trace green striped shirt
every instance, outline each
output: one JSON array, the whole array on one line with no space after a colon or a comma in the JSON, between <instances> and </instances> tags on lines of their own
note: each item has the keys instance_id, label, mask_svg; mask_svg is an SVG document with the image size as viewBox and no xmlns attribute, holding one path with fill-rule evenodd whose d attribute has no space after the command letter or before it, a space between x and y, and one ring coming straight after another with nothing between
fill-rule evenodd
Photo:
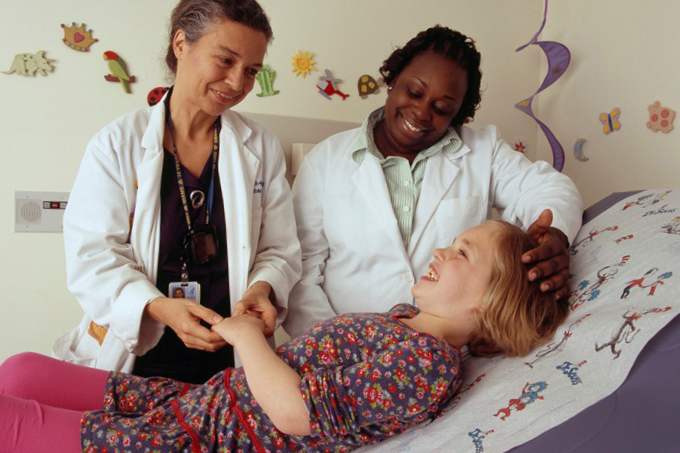
<instances>
[{"instance_id":1,"label":"green striped shirt","mask_svg":"<svg viewBox=\"0 0 680 453\"><path fill-rule=\"evenodd\" d=\"M384 118L384 106L370 114L364 122L351 148L352 158L357 164L361 164L365 158L367 152L377 158L382 168L390 195L392 205L399 227L405 248L408 249L413 226L414 215L422 184L426 163L428 158L438 152L452 154L460 148L462 141L456 131L451 126L444 137L429 148L420 152L411 165L405 157L392 156L385 158L375 144L373 133L376 124Z\"/></svg>"}]
</instances>

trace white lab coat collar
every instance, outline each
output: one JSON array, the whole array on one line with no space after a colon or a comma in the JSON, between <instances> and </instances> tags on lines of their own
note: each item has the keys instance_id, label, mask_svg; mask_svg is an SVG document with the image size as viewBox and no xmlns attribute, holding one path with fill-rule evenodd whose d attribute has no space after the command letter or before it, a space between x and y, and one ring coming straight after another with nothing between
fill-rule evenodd
<instances>
[{"instance_id":1,"label":"white lab coat collar","mask_svg":"<svg viewBox=\"0 0 680 453\"><path fill-rule=\"evenodd\" d=\"M225 131L229 130L238 137L240 143L245 144L250 137L253 131L245 122L241 116L237 113L229 110L227 110L221 114L221 123L222 127L220 136L220 140Z\"/></svg>"},{"instance_id":2,"label":"white lab coat collar","mask_svg":"<svg viewBox=\"0 0 680 453\"><path fill-rule=\"evenodd\" d=\"M168 94L166 93L161 101L158 102L152 109L149 120L149 124L142 138L141 145L148 151L162 154L163 148L163 139L165 127L166 104L165 99Z\"/></svg>"},{"instance_id":3,"label":"white lab coat collar","mask_svg":"<svg viewBox=\"0 0 680 453\"><path fill-rule=\"evenodd\" d=\"M161 100L153 107L149 121L149 126L145 132L141 142L143 147L152 152L162 152L163 148L163 139L165 128L166 102L165 101L169 93L166 93ZM220 140L231 131L237 138L238 145L245 144L252 134L252 130L243 120L240 115L232 111L228 110L221 114L221 127Z\"/></svg>"}]
</instances>

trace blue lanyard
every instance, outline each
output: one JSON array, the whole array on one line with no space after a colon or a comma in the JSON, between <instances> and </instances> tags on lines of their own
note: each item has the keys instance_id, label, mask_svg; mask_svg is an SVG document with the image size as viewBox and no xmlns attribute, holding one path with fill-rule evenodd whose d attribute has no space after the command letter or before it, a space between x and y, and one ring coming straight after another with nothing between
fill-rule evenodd
<instances>
[{"instance_id":1,"label":"blue lanyard","mask_svg":"<svg viewBox=\"0 0 680 453\"><path fill-rule=\"evenodd\" d=\"M173 148L172 153L174 158L177 180L188 230L189 237L193 236L195 230L192 224L187 201L186 192L182 171L174 139L169 102L172 88L166 99L166 121L169 130ZM206 209L206 225L210 225L210 217L213 203L215 179L219 150L219 141L220 117L218 116L215 121L214 125L212 159L212 167L211 178L208 193L208 197ZM188 282L188 258L186 248L181 260L181 279L183 283Z\"/></svg>"},{"instance_id":2,"label":"blue lanyard","mask_svg":"<svg viewBox=\"0 0 680 453\"><path fill-rule=\"evenodd\" d=\"M189 232L193 234L193 228L189 211L182 171L174 139L169 105L170 93L166 101L166 120L170 133L173 148L172 153L174 158L177 180L186 221ZM206 224L210 224L210 217L213 201L215 177L219 151L219 136L218 132L220 116L215 121L214 125L212 159L212 167L211 178L209 186L206 210Z\"/></svg>"}]
</instances>

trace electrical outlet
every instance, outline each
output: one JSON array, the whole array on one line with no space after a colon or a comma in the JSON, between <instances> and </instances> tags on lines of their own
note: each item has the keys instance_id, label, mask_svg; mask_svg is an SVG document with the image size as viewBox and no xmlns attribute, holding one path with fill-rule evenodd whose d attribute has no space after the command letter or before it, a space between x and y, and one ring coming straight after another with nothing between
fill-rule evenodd
<instances>
[{"instance_id":1,"label":"electrical outlet","mask_svg":"<svg viewBox=\"0 0 680 453\"><path fill-rule=\"evenodd\" d=\"M63 232L63 216L68 200L69 192L43 192L15 191L15 232Z\"/></svg>"}]
</instances>

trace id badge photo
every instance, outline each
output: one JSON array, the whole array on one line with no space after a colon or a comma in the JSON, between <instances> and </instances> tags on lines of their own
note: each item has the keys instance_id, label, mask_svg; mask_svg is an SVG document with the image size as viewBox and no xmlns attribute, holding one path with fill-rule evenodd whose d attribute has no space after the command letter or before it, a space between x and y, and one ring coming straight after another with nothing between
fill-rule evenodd
<instances>
[{"instance_id":1,"label":"id badge photo","mask_svg":"<svg viewBox=\"0 0 680 453\"><path fill-rule=\"evenodd\" d=\"M171 298L184 298L189 299L195 302L200 303L200 284L197 282L172 282L169 284L168 297Z\"/></svg>"}]
</instances>

